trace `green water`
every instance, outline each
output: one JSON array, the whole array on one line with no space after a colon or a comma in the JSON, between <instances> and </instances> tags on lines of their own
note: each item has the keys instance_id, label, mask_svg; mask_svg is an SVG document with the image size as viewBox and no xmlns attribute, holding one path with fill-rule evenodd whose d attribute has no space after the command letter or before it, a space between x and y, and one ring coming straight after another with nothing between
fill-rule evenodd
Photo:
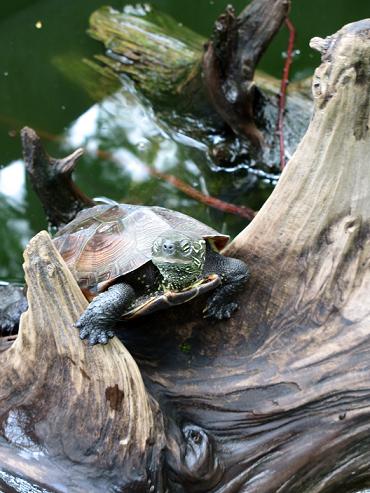
<instances>
[{"instance_id":1,"label":"green water","mask_svg":"<svg viewBox=\"0 0 370 493\"><path fill-rule=\"evenodd\" d=\"M14 0L2 2L0 21L0 265L0 279L22 280L21 253L29 238L46 226L44 215L25 177L18 132L25 125L35 128L43 137L48 150L52 155L63 156L81 145L88 149L77 171L77 182L92 196L106 195L114 199L139 203L164 205L193 215L223 231L235 234L246 224L246 220L205 207L164 182L149 175L147 166L154 166L157 170L175 174L199 190L235 203L249 205L257 210L271 191L271 185L260 180L253 188L245 189L240 173L219 175L211 170L202 146L179 135L174 136L155 117L151 109L130 84L112 95L105 96L106 87L102 84L97 91L96 75L82 60L104 51L100 44L90 39L86 33L90 13L103 4L97 0L45 0L41 1ZM301 52L295 57L292 69L292 80L310 75L320 58L308 48L309 38L318 35L323 36L333 33L346 23L370 16L369 0L294 0L291 16L297 30L296 48ZM151 4L202 35L208 36L214 20L228 2L219 0L152 0ZM263 59L260 68L280 78L287 42L287 33L284 28ZM112 157L103 159L97 155L97 149L108 151ZM112 0L109 4L121 9L127 2ZM238 12L245 6L245 1L238 0L233 3Z\"/></svg>"}]
</instances>

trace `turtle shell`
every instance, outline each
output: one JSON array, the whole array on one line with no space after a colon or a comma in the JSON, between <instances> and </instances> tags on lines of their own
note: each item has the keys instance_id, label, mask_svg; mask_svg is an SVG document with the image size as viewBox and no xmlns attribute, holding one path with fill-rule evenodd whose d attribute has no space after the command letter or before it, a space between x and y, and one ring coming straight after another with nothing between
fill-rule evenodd
<instances>
[{"instance_id":1,"label":"turtle shell","mask_svg":"<svg viewBox=\"0 0 370 493\"><path fill-rule=\"evenodd\" d=\"M99 292L103 291L117 279L139 268L151 260L152 245L155 238L168 229L177 229L195 233L210 241L216 250L221 250L226 244L229 238L206 225L184 214L161 207L137 206L122 204L103 204L81 211L74 220L61 229L54 238L54 244L61 254L86 296L91 299Z\"/></svg>"},{"instance_id":2,"label":"turtle shell","mask_svg":"<svg viewBox=\"0 0 370 493\"><path fill-rule=\"evenodd\" d=\"M137 299L134 304L130 306L129 310L122 315L122 319L127 320L141 316L148 315L157 311L179 305L189 301L198 296L216 288L221 284L221 278L216 274L212 274L200 280L197 284L190 288L179 292L171 291L162 291L155 293L152 295L145 295Z\"/></svg>"}]
</instances>

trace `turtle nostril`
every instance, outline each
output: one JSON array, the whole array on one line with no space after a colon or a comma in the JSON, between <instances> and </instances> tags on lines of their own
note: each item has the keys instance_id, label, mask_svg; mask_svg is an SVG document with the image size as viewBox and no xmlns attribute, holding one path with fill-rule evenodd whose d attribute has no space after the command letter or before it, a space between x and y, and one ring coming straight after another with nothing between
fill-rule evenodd
<instances>
[{"instance_id":1,"label":"turtle nostril","mask_svg":"<svg viewBox=\"0 0 370 493\"><path fill-rule=\"evenodd\" d=\"M174 245L171 241L167 240L163 243L162 248L164 253L170 254L174 252Z\"/></svg>"}]
</instances>

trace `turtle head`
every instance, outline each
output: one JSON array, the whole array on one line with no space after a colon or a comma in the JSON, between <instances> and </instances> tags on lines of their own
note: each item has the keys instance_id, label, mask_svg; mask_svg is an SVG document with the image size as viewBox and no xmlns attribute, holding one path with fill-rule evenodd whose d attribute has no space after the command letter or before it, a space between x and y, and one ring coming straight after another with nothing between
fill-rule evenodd
<instances>
[{"instance_id":1,"label":"turtle head","mask_svg":"<svg viewBox=\"0 0 370 493\"><path fill-rule=\"evenodd\" d=\"M206 249L206 243L204 239L197 235L174 230L168 230L156 238L152 247L152 261L158 268L163 278L163 284L166 289L177 290L182 290L190 287L201 277L204 265Z\"/></svg>"}]
</instances>

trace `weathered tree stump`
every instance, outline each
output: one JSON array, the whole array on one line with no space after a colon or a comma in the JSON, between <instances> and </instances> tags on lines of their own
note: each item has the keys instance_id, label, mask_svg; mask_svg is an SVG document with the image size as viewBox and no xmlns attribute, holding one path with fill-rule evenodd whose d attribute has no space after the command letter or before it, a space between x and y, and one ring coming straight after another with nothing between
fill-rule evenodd
<instances>
[{"instance_id":1,"label":"weathered tree stump","mask_svg":"<svg viewBox=\"0 0 370 493\"><path fill-rule=\"evenodd\" d=\"M71 273L50 240L46 232L40 232L30 243L25 252L25 270L28 293L29 310L22 315L18 337L11 347L0 354L0 364L2 371L0 389L0 418L3 438L0 447L0 472L9 471L30 481L46 485L56 491L81 492L97 492L108 491L112 483L121 489L116 491L134 491L137 484L157 484L156 470L163 444L163 426L156 404L147 394L136 363L117 338L109 347L91 348L81 343L73 324L85 308L87 303ZM17 447L28 450L28 455L17 453ZM4 439L16 447L11 451L4 443Z\"/></svg>"},{"instance_id":2,"label":"weathered tree stump","mask_svg":"<svg viewBox=\"0 0 370 493\"><path fill-rule=\"evenodd\" d=\"M233 241L226 252L247 260L253 273L248 286L240 296L240 310L230 321L211 324L201 317L202 302L173 309L122 328L121 337L134 360L117 339L104 348L87 348L70 326L85 306L84 298L43 232L32 241L26 253L29 311L22 318L20 335L11 348L0 353L3 376L0 385L0 411L3 435L10 443L40 456L24 474L59 490L53 475L45 476L43 460L57 464L56 471L71 466L75 486L67 491L81 491L83 468L95 482L89 491L99 491L98 481L105 481L105 491L300 493L348 492L370 485L370 306L370 183L368 179L370 147L370 19L348 25L326 40L314 39L312 45L321 51L323 61L314 76L315 113L307 133L286 169L275 191L248 228ZM4 455L11 445L0 446L0 469L16 470L15 462Z\"/></svg>"}]
</instances>

